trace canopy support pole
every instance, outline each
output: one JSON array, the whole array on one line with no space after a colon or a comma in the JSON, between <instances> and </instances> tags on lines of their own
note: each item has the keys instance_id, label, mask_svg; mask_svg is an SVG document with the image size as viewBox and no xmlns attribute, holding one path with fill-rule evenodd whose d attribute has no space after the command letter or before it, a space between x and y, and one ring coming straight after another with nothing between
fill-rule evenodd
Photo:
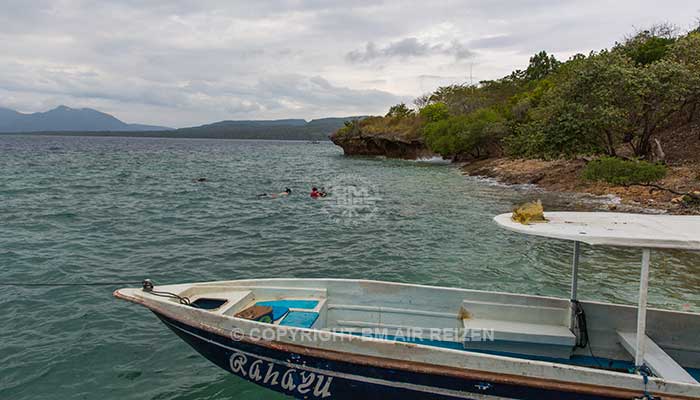
<instances>
[{"instance_id":1,"label":"canopy support pole","mask_svg":"<svg viewBox=\"0 0 700 400\"><path fill-rule=\"evenodd\" d=\"M641 367L644 363L644 356L646 345L645 336L646 338L646 317L647 311L648 289L650 258L650 249L643 249L642 258L642 264L640 280L639 300L638 309L636 340L635 365L637 367Z\"/></svg>"},{"instance_id":2,"label":"canopy support pole","mask_svg":"<svg viewBox=\"0 0 700 400\"><path fill-rule=\"evenodd\" d=\"M570 308L571 312L570 313L569 328L572 329L574 328L576 319L576 309L573 304L577 299L578 278L578 274L580 255L580 242L576 241L574 243L574 249L572 263L572 276L571 287L570 302L571 300Z\"/></svg>"}]
</instances>

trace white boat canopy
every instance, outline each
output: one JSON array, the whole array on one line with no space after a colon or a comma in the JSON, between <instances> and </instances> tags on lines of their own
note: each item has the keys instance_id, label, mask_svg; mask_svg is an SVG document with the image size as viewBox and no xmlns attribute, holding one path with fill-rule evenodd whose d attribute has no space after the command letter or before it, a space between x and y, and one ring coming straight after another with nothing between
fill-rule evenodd
<instances>
[{"instance_id":1,"label":"white boat canopy","mask_svg":"<svg viewBox=\"0 0 700 400\"><path fill-rule=\"evenodd\" d=\"M495 217L495 221L501 226L509 230L521 233L559 239L582 242L591 245L600 245L642 248L654 248L700 250L700 216L690 216L649 215L601 212L546 212L545 216L548 222L530 224L526 225L513 221L510 214L503 214Z\"/></svg>"},{"instance_id":2,"label":"white boat canopy","mask_svg":"<svg viewBox=\"0 0 700 400\"><path fill-rule=\"evenodd\" d=\"M635 352L635 365L639 367L643 366L646 347L646 316L650 259L651 249L676 249L700 251L700 216L690 216L649 215L600 212L546 212L544 216L548 221L528 224L522 224L513 220L511 213L498 215L494 219L497 224L511 231L550 238L575 241L572 272L571 302L577 301L577 290L580 243L592 245L631 247L642 249L642 259Z\"/></svg>"}]
</instances>

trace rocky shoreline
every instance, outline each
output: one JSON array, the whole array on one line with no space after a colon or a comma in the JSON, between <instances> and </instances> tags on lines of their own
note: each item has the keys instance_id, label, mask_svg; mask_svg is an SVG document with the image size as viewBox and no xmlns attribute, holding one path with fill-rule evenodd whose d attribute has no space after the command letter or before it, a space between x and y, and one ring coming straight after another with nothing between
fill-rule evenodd
<instances>
[{"instance_id":1,"label":"rocky shoreline","mask_svg":"<svg viewBox=\"0 0 700 400\"><path fill-rule=\"evenodd\" d=\"M700 214L700 204L686 204L678 194L652 187L638 186L616 186L603 183L586 181L580 177L587 161L583 159L560 159L556 160L518 159L503 157L492 157L478 160L452 160L458 163L465 175L490 178L502 183L517 185L526 184L535 185L546 191L556 193L572 193L603 197L607 196L619 199L619 204L610 204L609 208L616 211L659 212L674 214ZM381 156L389 158L406 159L432 158L437 155L428 150L421 138L409 139L393 134L365 134L356 131L343 135L334 134L329 138L344 150L346 156ZM673 149L674 158L668 167L668 175L657 185L679 192L686 193L700 190L700 162L696 161L696 154L688 155L682 150Z\"/></svg>"},{"instance_id":2,"label":"rocky shoreline","mask_svg":"<svg viewBox=\"0 0 700 400\"><path fill-rule=\"evenodd\" d=\"M618 211L665 212L671 214L700 214L700 207L684 204L676 194L655 188L642 186L614 186L602 183L584 181L581 177L581 173L586 164L586 160L554 160L550 161L531 159L491 158L461 164L462 171L465 175L491 178L506 184L529 184L536 185L546 191L562 193L580 193L598 196L613 196L620 199L621 206L611 204L608 209ZM678 166L669 166L669 175L658 184L663 187L671 188L677 191L688 192L700 189L700 164L687 164Z\"/></svg>"}]
</instances>

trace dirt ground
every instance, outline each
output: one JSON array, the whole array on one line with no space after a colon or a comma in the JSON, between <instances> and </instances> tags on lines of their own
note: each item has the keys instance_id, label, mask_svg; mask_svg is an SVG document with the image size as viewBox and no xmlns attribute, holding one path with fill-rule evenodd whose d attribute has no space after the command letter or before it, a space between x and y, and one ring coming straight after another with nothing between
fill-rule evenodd
<instances>
[{"instance_id":1,"label":"dirt ground","mask_svg":"<svg viewBox=\"0 0 700 400\"><path fill-rule=\"evenodd\" d=\"M546 190L560 192L570 192L587 193L595 195L613 195L619 197L624 204L645 209L663 210L673 214L700 214L700 207L686 204L680 200L679 195L649 187L637 186L624 187L585 181L581 178L581 173L586 164L585 160L558 160L550 161L526 159L493 158L466 163L462 167L463 172L468 175L490 177L509 184L535 184ZM662 187L669 188L679 192L690 192L700 190L700 163L675 158L673 164L669 163L669 171L667 177L658 183Z\"/></svg>"}]
</instances>

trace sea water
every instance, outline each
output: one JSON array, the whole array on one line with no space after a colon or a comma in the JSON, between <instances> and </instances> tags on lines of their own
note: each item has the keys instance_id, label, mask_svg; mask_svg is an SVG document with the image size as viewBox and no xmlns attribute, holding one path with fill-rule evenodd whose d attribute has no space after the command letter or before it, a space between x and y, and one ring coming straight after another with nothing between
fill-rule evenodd
<instances>
[{"instance_id":1,"label":"sea water","mask_svg":"<svg viewBox=\"0 0 700 400\"><path fill-rule=\"evenodd\" d=\"M569 289L571 243L522 236L499 229L491 219L522 201L542 198L548 210L578 207L569 195L551 195L530 187L511 187L463 176L457 167L441 163L343 157L342 150L329 143L128 138L0 136L0 283L116 283L112 285L48 287L0 286L0 399L277 399L283 396L250 384L219 369L192 350L142 307L113 299L112 292L122 282L137 282L147 277L160 284L237 279L289 277L308 278L326 277L368 279L567 297ZM636 300L641 255L634 251L592 249L584 245L580 276L580 298L633 304ZM677 310L700 311L700 256L682 252L653 253L649 301L654 306ZM307 196L312 186L323 187L332 195L319 201ZM275 198L257 196L282 192L287 187L293 190L291 196Z\"/></svg>"}]
</instances>

